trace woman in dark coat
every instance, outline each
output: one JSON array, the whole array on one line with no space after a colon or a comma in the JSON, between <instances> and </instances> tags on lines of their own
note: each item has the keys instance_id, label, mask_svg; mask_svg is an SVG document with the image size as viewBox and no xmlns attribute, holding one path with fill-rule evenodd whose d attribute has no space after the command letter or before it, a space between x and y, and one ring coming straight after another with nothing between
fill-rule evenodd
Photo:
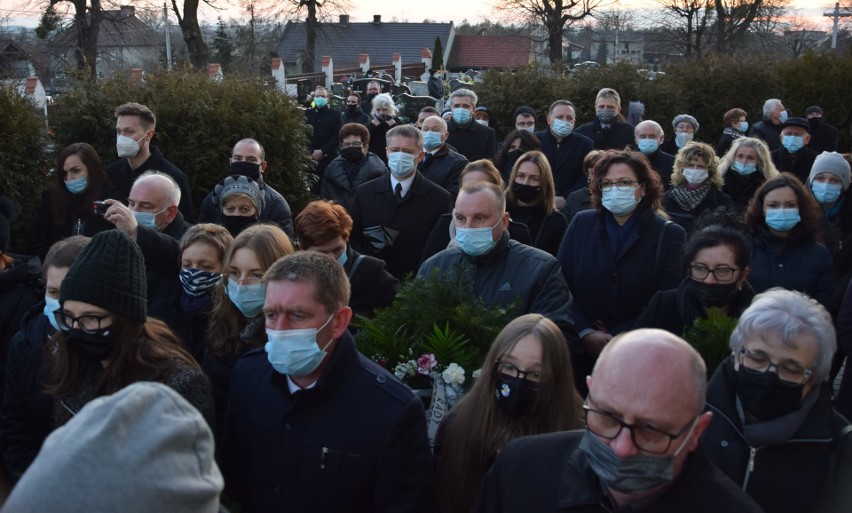
<instances>
[{"instance_id":1,"label":"woman in dark coat","mask_svg":"<svg viewBox=\"0 0 852 513\"><path fill-rule=\"evenodd\" d=\"M672 187L665 194L663 206L673 221L683 227L689 235L692 231L693 222L707 210L730 209L733 205L730 198L722 192L723 180L718 168L719 161L710 145L693 141L686 144L677 154L672 175Z\"/></svg>"},{"instance_id":2,"label":"woman in dark coat","mask_svg":"<svg viewBox=\"0 0 852 513\"><path fill-rule=\"evenodd\" d=\"M554 182L552 172L546 156L537 150L522 154L513 167L506 196L506 209L513 221L525 224L528 228L533 242L532 246L547 252L555 256L568 225L566 218L556 207Z\"/></svg>"},{"instance_id":3,"label":"woman in dark coat","mask_svg":"<svg viewBox=\"0 0 852 513\"><path fill-rule=\"evenodd\" d=\"M386 165L388 159L386 151L387 144L386 139L387 132L395 126L402 124L402 120L397 116L398 112L393 99L389 94L383 93L375 97L372 101L373 108L370 122L367 126L370 134L369 145L369 151L378 156Z\"/></svg>"},{"instance_id":4,"label":"woman in dark coat","mask_svg":"<svg viewBox=\"0 0 852 513\"><path fill-rule=\"evenodd\" d=\"M775 177L779 174L771 158L768 146L762 139L747 137L742 137L735 140L727 153L723 156L719 165L719 169L724 181L722 191L730 197L737 212L744 212L748 206L758 188L767 181Z\"/></svg>"},{"instance_id":5,"label":"woman in dark coat","mask_svg":"<svg viewBox=\"0 0 852 513\"><path fill-rule=\"evenodd\" d=\"M350 212L357 188L364 183L371 180L385 175L388 171L384 161L368 150L371 139L369 129L358 123L347 123L340 130L340 154L327 166L321 185L320 194L321 198L340 204Z\"/></svg>"},{"instance_id":6,"label":"woman in dark coat","mask_svg":"<svg viewBox=\"0 0 852 513\"><path fill-rule=\"evenodd\" d=\"M504 184L508 185L510 182L510 176L515 164L522 154L530 151L537 150L541 147L541 143L535 134L526 130L512 130L506 137L500 146L495 161L496 168L498 168L503 179Z\"/></svg>"}]
</instances>

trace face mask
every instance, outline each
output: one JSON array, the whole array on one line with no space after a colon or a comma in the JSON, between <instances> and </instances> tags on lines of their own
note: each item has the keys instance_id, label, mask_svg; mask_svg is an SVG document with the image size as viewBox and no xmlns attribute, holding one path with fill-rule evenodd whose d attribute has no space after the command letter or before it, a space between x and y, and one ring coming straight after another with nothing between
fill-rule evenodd
<instances>
[{"instance_id":1,"label":"face mask","mask_svg":"<svg viewBox=\"0 0 852 513\"><path fill-rule=\"evenodd\" d=\"M346 249L344 249L340 256L337 257L337 261L341 266L345 266L345 265L348 260L348 253Z\"/></svg>"},{"instance_id":2,"label":"face mask","mask_svg":"<svg viewBox=\"0 0 852 513\"><path fill-rule=\"evenodd\" d=\"M239 175L244 176L256 182L261 178L261 165L262 164L248 161L232 161L229 166L229 171L231 175Z\"/></svg>"},{"instance_id":3,"label":"face mask","mask_svg":"<svg viewBox=\"0 0 852 513\"><path fill-rule=\"evenodd\" d=\"M139 154L141 147L140 142L135 140L130 137L122 135L117 136L116 146L118 157L123 158L132 158ZM144 134L141 140L144 140Z\"/></svg>"},{"instance_id":4,"label":"face mask","mask_svg":"<svg viewBox=\"0 0 852 513\"><path fill-rule=\"evenodd\" d=\"M462 108L456 108L452 110L452 118L455 123L459 125L465 125L470 121L471 117L471 113L468 109Z\"/></svg>"},{"instance_id":5,"label":"face mask","mask_svg":"<svg viewBox=\"0 0 852 513\"><path fill-rule=\"evenodd\" d=\"M369 102L370 103L372 103L372 100L379 94L377 93L370 93L366 95Z\"/></svg>"},{"instance_id":6,"label":"face mask","mask_svg":"<svg viewBox=\"0 0 852 513\"><path fill-rule=\"evenodd\" d=\"M744 133L748 130L749 124L747 121L741 121L738 125L737 130L742 133Z\"/></svg>"},{"instance_id":7,"label":"face mask","mask_svg":"<svg viewBox=\"0 0 852 513\"><path fill-rule=\"evenodd\" d=\"M518 130L524 130L534 134L535 131L535 126L525 127L520 127L516 126L515 128Z\"/></svg>"},{"instance_id":8,"label":"face mask","mask_svg":"<svg viewBox=\"0 0 852 513\"><path fill-rule=\"evenodd\" d=\"M659 146L659 141L656 139L639 139L637 142L637 146L640 151L645 154L648 155L652 154L658 150Z\"/></svg>"},{"instance_id":9,"label":"face mask","mask_svg":"<svg viewBox=\"0 0 852 513\"><path fill-rule=\"evenodd\" d=\"M223 225L231 234L234 238L246 228L257 223L259 218L256 216L234 216L222 214L221 220Z\"/></svg>"},{"instance_id":10,"label":"face mask","mask_svg":"<svg viewBox=\"0 0 852 513\"><path fill-rule=\"evenodd\" d=\"M359 106L357 104L355 105L347 104L347 112L351 114L355 114L357 111Z\"/></svg>"},{"instance_id":11,"label":"face mask","mask_svg":"<svg viewBox=\"0 0 852 513\"><path fill-rule=\"evenodd\" d=\"M687 181L691 185L697 185L702 183L707 179L709 175L708 170L696 168L685 168L681 171L683 176Z\"/></svg>"},{"instance_id":12,"label":"face mask","mask_svg":"<svg viewBox=\"0 0 852 513\"><path fill-rule=\"evenodd\" d=\"M739 161L732 161L732 168L737 172L742 175L749 175L755 172L757 168L756 169L756 164L751 163L747 164Z\"/></svg>"},{"instance_id":13,"label":"face mask","mask_svg":"<svg viewBox=\"0 0 852 513\"><path fill-rule=\"evenodd\" d=\"M234 280L229 280L226 291L227 295L231 301L240 311L246 318L253 318L260 314L265 300L265 285L262 283L247 285L238 285Z\"/></svg>"},{"instance_id":14,"label":"face mask","mask_svg":"<svg viewBox=\"0 0 852 513\"><path fill-rule=\"evenodd\" d=\"M476 122L482 125L486 126L490 125L489 124L487 120L480 119L477 119Z\"/></svg>"},{"instance_id":15,"label":"face mask","mask_svg":"<svg viewBox=\"0 0 852 513\"><path fill-rule=\"evenodd\" d=\"M842 190L842 186L825 182L812 182L811 187L813 193L820 204L830 204L836 201L840 197Z\"/></svg>"},{"instance_id":16,"label":"face mask","mask_svg":"<svg viewBox=\"0 0 852 513\"><path fill-rule=\"evenodd\" d=\"M517 200L525 203L529 203L539 198L541 190L541 187L539 187L513 182L512 189L513 194Z\"/></svg>"},{"instance_id":17,"label":"face mask","mask_svg":"<svg viewBox=\"0 0 852 513\"><path fill-rule=\"evenodd\" d=\"M266 330L268 341L265 346L269 362L278 373L291 376L302 376L309 375L317 369L326 355L326 349L333 339L332 337L321 350L317 344L317 334L330 322L334 315L333 313L324 324L319 328L284 330Z\"/></svg>"},{"instance_id":18,"label":"face mask","mask_svg":"<svg viewBox=\"0 0 852 513\"><path fill-rule=\"evenodd\" d=\"M76 195L82 194L86 190L88 185L86 176L84 176L71 180L65 181L64 183L68 191Z\"/></svg>"},{"instance_id":19,"label":"face mask","mask_svg":"<svg viewBox=\"0 0 852 513\"><path fill-rule=\"evenodd\" d=\"M388 154L388 166L393 176L399 179L407 177L413 173L415 169L415 156L404 152L392 152Z\"/></svg>"},{"instance_id":20,"label":"face mask","mask_svg":"<svg viewBox=\"0 0 852 513\"><path fill-rule=\"evenodd\" d=\"M113 350L113 340L110 328L108 327L99 330L95 333L87 333L81 329L73 328L65 332L65 339L69 349L85 360L94 361L101 361L107 358Z\"/></svg>"},{"instance_id":21,"label":"face mask","mask_svg":"<svg viewBox=\"0 0 852 513\"><path fill-rule=\"evenodd\" d=\"M737 373L736 381L737 393L742 403L743 408L750 414L762 421L773 419L796 410L801 406L802 396L804 385L788 385L782 382L775 372L752 373L741 367Z\"/></svg>"},{"instance_id":22,"label":"face mask","mask_svg":"<svg viewBox=\"0 0 852 513\"><path fill-rule=\"evenodd\" d=\"M804 146L804 137L802 136L787 135L782 137L782 144L786 150L790 153L794 153L803 148Z\"/></svg>"},{"instance_id":23,"label":"face mask","mask_svg":"<svg viewBox=\"0 0 852 513\"><path fill-rule=\"evenodd\" d=\"M374 116L377 120L384 122L387 122L394 117L388 114L381 114L375 113Z\"/></svg>"},{"instance_id":24,"label":"face mask","mask_svg":"<svg viewBox=\"0 0 852 513\"><path fill-rule=\"evenodd\" d=\"M507 152L507 156L508 162L514 163L523 153L523 152L524 151L519 148L515 149L512 149Z\"/></svg>"},{"instance_id":25,"label":"face mask","mask_svg":"<svg viewBox=\"0 0 852 513\"><path fill-rule=\"evenodd\" d=\"M780 113L779 118L780 122L782 123L786 122L788 118L788 114L786 110L785 110Z\"/></svg>"},{"instance_id":26,"label":"face mask","mask_svg":"<svg viewBox=\"0 0 852 513\"><path fill-rule=\"evenodd\" d=\"M361 148L348 147L341 150L340 154L346 161L352 164L355 164L359 162L364 158L364 154Z\"/></svg>"},{"instance_id":27,"label":"face mask","mask_svg":"<svg viewBox=\"0 0 852 513\"><path fill-rule=\"evenodd\" d=\"M60 304L58 300L47 296L45 296L45 306L43 310L43 313L47 318L53 329L58 331L59 327L57 322L55 318L54 312L60 308Z\"/></svg>"},{"instance_id":28,"label":"face mask","mask_svg":"<svg viewBox=\"0 0 852 513\"><path fill-rule=\"evenodd\" d=\"M818 127L821 120L821 118L815 117L807 120L810 128L810 132L813 133Z\"/></svg>"},{"instance_id":29,"label":"face mask","mask_svg":"<svg viewBox=\"0 0 852 513\"><path fill-rule=\"evenodd\" d=\"M535 404L537 397L537 392L527 379L516 379L504 381L498 377L498 383L495 391L497 403L505 414L513 418L522 417L528 415L532 410Z\"/></svg>"},{"instance_id":30,"label":"face mask","mask_svg":"<svg viewBox=\"0 0 852 513\"><path fill-rule=\"evenodd\" d=\"M789 231L797 225L801 220L798 208L792 208L788 209L782 208L766 210L765 217L765 221L768 227L776 231L783 232Z\"/></svg>"},{"instance_id":31,"label":"face mask","mask_svg":"<svg viewBox=\"0 0 852 513\"><path fill-rule=\"evenodd\" d=\"M134 211L132 212L139 226L147 228L154 231L159 231L159 228L156 223L156 216L168 209L164 209L159 212L155 213L149 212L140 212Z\"/></svg>"},{"instance_id":32,"label":"face mask","mask_svg":"<svg viewBox=\"0 0 852 513\"><path fill-rule=\"evenodd\" d=\"M608 488L626 495L639 495L671 482L674 477L674 463L675 459L683 449L689 439L689 433L673 455L649 455L639 454L624 458L617 455L610 446L601 440L587 429L579 445L593 471Z\"/></svg>"},{"instance_id":33,"label":"face mask","mask_svg":"<svg viewBox=\"0 0 852 513\"><path fill-rule=\"evenodd\" d=\"M198 297L204 295L218 284L221 279L221 274L216 272L202 270L194 268L186 268L179 271L179 279L186 294L191 297Z\"/></svg>"},{"instance_id":34,"label":"face mask","mask_svg":"<svg viewBox=\"0 0 852 513\"><path fill-rule=\"evenodd\" d=\"M573 124L567 121L555 119L551 128L554 134L561 138L566 137L572 133L573 129Z\"/></svg>"},{"instance_id":35,"label":"face mask","mask_svg":"<svg viewBox=\"0 0 852 513\"><path fill-rule=\"evenodd\" d=\"M314 104L317 109L320 109L326 107L328 102L327 98L320 97L316 97L314 100Z\"/></svg>"},{"instance_id":36,"label":"face mask","mask_svg":"<svg viewBox=\"0 0 852 513\"><path fill-rule=\"evenodd\" d=\"M688 277L687 288L689 294L693 296L701 305L709 308L714 307L721 307L728 304L736 298L740 291L736 282L725 284L709 284L702 281L697 281Z\"/></svg>"},{"instance_id":37,"label":"face mask","mask_svg":"<svg viewBox=\"0 0 852 513\"><path fill-rule=\"evenodd\" d=\"M623 216L633 211L638 204L635 197L635 190L632 189L625 191L618 190L615 186L608 191L602 191L602 206L614 215Z\"/></svg>"},{"instance_id":38,"label":"face mask","mask_svg":"<svg viewBox=\"0 0 852 513\"><path fill-rule=\"evenodd\" d=\"M431 131L423 132L423 142L425 149L431 151L436 149L443 145L442 134L443 133Z\"/></svg>"},{"instance_id":39,"label":"face mask","mask_svg":"<svg viewBox=\"0 0 852 513\"><path fill-rule=\"evenodd\" d=\"M468 255L473 257L482 255L490 251L496 243L493 238L493 229L497 227L502 221L502 216L493 227L473 228L466 228L456 227L456 241L461 250Z\"/></svg>"},{"instance_id":40,"label":"face mask","mask_svg":"<svg viewBox=\"0 0 852 513\"><path fill-rule=\"evenodd\" d=\"M608 110L604 109L600 109L596 111L597 117L602 124L608 124L612 122L616 117L615 111Z\"/></svg>"},{"instance_id":41,"label":"face mask","mask_svg":"<svg viewBox=\"0 0 852 513\"><path fill-rule=\"evenodd\" d=\"M675 136L675 141L678 148L682 148L686 143L692 141L694 136L692 133L684 132L678 132Z\"/></svg>"}]
</instances>

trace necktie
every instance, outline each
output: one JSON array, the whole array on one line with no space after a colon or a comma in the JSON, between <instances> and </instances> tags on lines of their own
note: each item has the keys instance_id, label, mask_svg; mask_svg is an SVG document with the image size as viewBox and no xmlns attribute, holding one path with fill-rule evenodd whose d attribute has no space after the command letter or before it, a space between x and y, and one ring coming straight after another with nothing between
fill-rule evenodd
<instances>
[{"instance_id":1,"label":"necktie","mask_svg":"<svg viewBox=\"0 0 852 513\"><path fill-rule=\"evenodd\" d=\"M400 202L402 199L402 187L401 183L397 183L395 187L395 197L397 202Z\"/></svg>"}]
</instances>

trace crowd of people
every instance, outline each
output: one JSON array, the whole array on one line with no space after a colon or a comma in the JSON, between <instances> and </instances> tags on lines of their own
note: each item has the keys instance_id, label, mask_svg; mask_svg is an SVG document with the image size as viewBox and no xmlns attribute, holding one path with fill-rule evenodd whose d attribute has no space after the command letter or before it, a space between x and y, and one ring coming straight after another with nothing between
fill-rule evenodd
<instances>
[{"instance_id":1,"label":"crowd of people","mask_svg":"<svg viewBox=\"0 0 852 513\"><path fill-rule=\"evenodd\" d=\"M725 129L715 147L699 137L699 121L687 112L674 117L669 139L658 121L626 122L617 91L604 87L595 98L595 118L580 125L572 101L554 98L540 127L535 109L518 105L509 132L499 145L490 114L469 88L452 91L445 112L425 107L412 125L399 118L393 98L372 82L363 101L357 91L347 96L345 113L328 106L329 91L318 86L306 115L315 199L297 213L263 176L268 166L263 145L249 137L235 143L218 184L204 199L191 197L188 177L153 146L157 118L146 106L131 102L115 109L117 162L105 167L93 147L82 141L59 151L54 181L44 195L30 257L8 252L15 205L0 197L0 457L15 486L2 511L174 511L321 512L702 511L839 513L852 508L852 366L843 365L852 348L852 201L846 203L852 157L838 152L837 130L825 123L817 105L794 117L777 98L765 101L761 120L750 126L744 109L719 112ZM351 320L392 305L401 281L455 276L482 305L513 309L515 318L499 331L469 391L445 416L431 445L422 401L392 373L357 350ZM727 357L717 369L708 369L698 351L682 338L686 330L715 312L736 319Z\"/></svg>"}]
</instances>

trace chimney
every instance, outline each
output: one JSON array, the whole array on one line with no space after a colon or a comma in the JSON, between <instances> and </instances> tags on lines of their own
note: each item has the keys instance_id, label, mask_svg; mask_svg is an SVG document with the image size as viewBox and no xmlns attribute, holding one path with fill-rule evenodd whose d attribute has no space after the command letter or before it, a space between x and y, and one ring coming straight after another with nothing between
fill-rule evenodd
<instances>
[{"instance_id":1,"label":"chimney","mask_svg":"<svg viewBox=\"0 0 852 513\"><path fill-rule=\"evenodd\" d=\"M350 16L347 14L342 14L340 15L339 16L339 24L345 26L349 25Z\"/></svg>"},{"instance_id":2,"label":"chimney","mask_svg":"<svg viewBox=\"0 0 852 513\"><path fill-rule=\"evenodd\" d=\"M120 12L122 17L134 17L135 15L135 7L131 5L124 5L120 6Z\"/></svg>"},{"instance_id":3,"label":"chimney","mask_svg":"<svg viewBox=\"0 0 852 513\"><path fill-rule=\"evenodd\" d=\"M486 30L485 28L481 28L480 31L479 35L481 36L485 36L486 34Z\"/></svg>"},{"instance_id":4,"label":"chimney","mask_svg":"<svg viewBox=\"0 0 852 513\"><path fill-rule=\"evenodd\" d=\"M380 24L381 22L381 15L379 14L373 16L373 23L376 24Z\"/></svg>"}]
</instances>

